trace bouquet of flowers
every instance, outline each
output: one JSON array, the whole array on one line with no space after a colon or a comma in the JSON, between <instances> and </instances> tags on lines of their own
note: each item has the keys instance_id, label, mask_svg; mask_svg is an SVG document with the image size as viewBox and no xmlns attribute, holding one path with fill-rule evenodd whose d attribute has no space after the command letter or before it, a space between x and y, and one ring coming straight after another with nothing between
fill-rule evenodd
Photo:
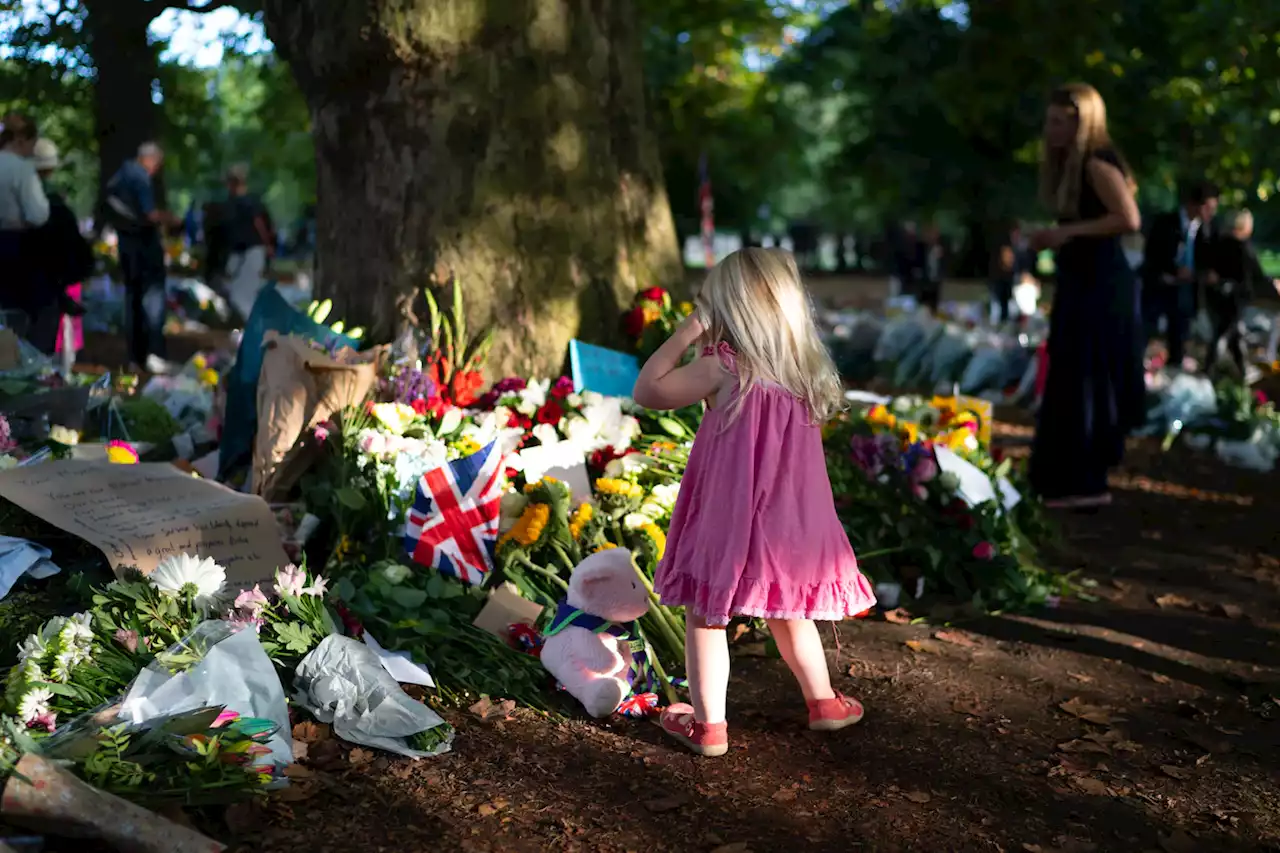
<instances>
[{"instance_id":1,"label":"bouquet of flowers","mask_svg":"<svg viewBox=\"0 0 1280 853\"><path fill-rule=\"evenodd\" d=\"M674 303L669 292L661 287L651 287L639 292L635 298L633 307L622 316L624 331L632 341L633 347L643 361L653 354L695 308L691 302Z\"/></svg>"}]
</instances>

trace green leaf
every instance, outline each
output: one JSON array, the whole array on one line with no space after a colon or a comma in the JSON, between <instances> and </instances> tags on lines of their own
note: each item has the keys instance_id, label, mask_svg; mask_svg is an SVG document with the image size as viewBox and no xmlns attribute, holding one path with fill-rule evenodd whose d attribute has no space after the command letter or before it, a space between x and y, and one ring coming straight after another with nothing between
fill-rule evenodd
<instances>
[{"instance_id":1,"label":"green leaf","mask_svg":"<svg viewBox=\"0 0 1280 853\"><path fill-rule=\"evenodd\" d=\"M428 593L419 589L408 587L396 587L390 591L388 597L397 604L406 609L412 610L421 606L427 599Z\"/></svg>"},{"instance_id":2,"label":"green leaf","mask_svg":"<svg viewBox=\"0 0 1280 853\"><path fill-rule=\"evenodd\" d=\"M339 600L346 602L351 602L354 598L356 594L356 588L349 578L344 577L337 582L334 589L334 593Z\"/></svg>"},{"instance_id":3,"label":"green leaf","mask_svg":"<svg viewBox=\"0 0 1280 853\"><path fill-rule=\"evenodd\" d=\"M684 426L678 421L669 417L659 417L657 423L666 432L673 437L682 439L688 437L688 432Z\"/></svg>"},{"instance_id":4,"label":"green leaf","mask_svg":"<svg viewBox=\"0 0 1280 853\"><path fill-rule=\"evenodd\" d=\"M317 637L310 627L299 623L286 622L275 625L275 632L277 636L287 649L298 654L305 654L310 650Z\"/></svg>"},{"instance_id":5,"label":"green leaf","mask_svg":"<svg viewBox=\"0 0 1280 853\"><path fill-rule=\"evenodd\" d=\"M336 499L344 506L354 511L359 511L364 509L367 505L367 501L363 494L355 488L349 486L345 486L336 490L335 495Z\"/></svg>"}]
</instances>

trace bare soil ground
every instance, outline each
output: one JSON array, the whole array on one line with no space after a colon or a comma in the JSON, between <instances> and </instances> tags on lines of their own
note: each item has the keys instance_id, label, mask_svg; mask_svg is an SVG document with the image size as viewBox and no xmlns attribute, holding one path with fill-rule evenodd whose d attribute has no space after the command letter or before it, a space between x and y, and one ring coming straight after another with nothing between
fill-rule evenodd
<instances>
[{"instance_id":1,"label":"bare soil ground","mask_svg":"<svg viewBox=\"0 0 1280 853\"><path fill-rule=\"evenodd\" d=\"M1060 539L1044 557L1097 581L1096 601L1069 601L1031 615L948 622L945 608L920 625L877 618L841 624L829 655L841 689L862 697L869 711L864 723L839 735L809 733L803 726L803 707L785 666L748 641L736 645L731 690L731 753L721 760L701 760L668 745L652 723L556 721L517 711L511 719L482 721L463 710L447 715L460 731L452 754L415 764L348 749L304 726L306 779L261 810L238 808L228 818L245 851L344 850L581 851L698 850L725 853L777 851L1280 851L1280 548L1274 528L1277 478L1225 468L1208 455L1136 442L1113 482L1117 505L1095 515L1064 515ZM1030 433L1023 416L1002 425L999 439L1015 453Z\"/></svg>"}]
</instances>

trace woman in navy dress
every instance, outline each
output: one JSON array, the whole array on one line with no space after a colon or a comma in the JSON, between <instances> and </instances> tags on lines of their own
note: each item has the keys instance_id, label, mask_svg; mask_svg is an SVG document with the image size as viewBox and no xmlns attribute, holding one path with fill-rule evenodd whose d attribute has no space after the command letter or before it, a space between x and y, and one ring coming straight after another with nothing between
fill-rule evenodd
<instances>
[{"instance_id":1,"label":"woman in navy dress","mask_svg":"<svg viewBox=\"0 0 1280 853\"><path fill-rule=\"evenodd\" d=\"M1123 251L1120 238L1141 228L1134 185L1127 165L1109 138L1104 102L1096 90L1086 84L1071 84L1053 92L1046 114L1040 185L1041 200L1057 216L1058 226L1032 235L1033 249L1056 249L1056 284L1050 320L1047 379L1038 418L1031 462L1031 485L1050 507L1091 508L1110 503L1106 473L1122 460L1126 435L1145 418L1138 284Z\"/></svg>"}]
</instances>

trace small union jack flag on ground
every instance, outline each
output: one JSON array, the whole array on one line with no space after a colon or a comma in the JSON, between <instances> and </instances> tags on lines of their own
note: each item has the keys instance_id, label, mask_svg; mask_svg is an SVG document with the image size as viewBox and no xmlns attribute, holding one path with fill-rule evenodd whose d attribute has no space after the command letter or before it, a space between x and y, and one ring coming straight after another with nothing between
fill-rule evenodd
<instances>
[{"instance_id":1,"label":"small union jack flag on ground","mask_svg":"<svg viewBox=\"0 0 1280 853\"><path fill-rule=\"evenodd\" d=\"M476 453L425 473L417 484L414 500L405 520L405 546L410 557L420 564L431 566L468 584L478 584L492 567L498 534L502 488L502 454L495 441Z\"/></svg>"}]
</instances>

